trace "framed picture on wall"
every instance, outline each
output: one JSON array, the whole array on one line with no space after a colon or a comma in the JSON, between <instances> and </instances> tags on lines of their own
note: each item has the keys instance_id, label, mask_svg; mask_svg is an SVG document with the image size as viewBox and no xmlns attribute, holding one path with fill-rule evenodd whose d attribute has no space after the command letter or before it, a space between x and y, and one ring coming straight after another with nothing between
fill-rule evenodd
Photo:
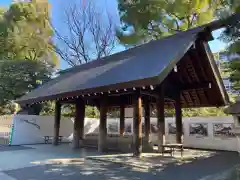
<instances>
[{"instance_id":1,"label":"framed picture on wall","mask_svg":"<svg viewBox=\"0 0 240 180\"><path fill-rule=\"evenodd\" d=\"M235 137L233 130L233 123L214 123L213 126L213 133L214 137L225 138L231 138Z\"/></svg>"},{"instance_id":2,"label":"framed picture on wall","mask_svg":"<svg viewBox=\"0 0 240 180\"><path fill-rule=\"evenodd\" d=\"M108 128L108 133L111 134L118 134L119 132L119 125L117 121L113 122L110 122L106 125L108 125L107 130Z\"/></svg>"},{"instance_id":3,"label":"framed picture on wall","mask_svg":"<svg viewBox=\"0 0 240 180\"><path fill-rule=\"evenodd\" d=\"M132 124L128 122L125 122L124 133L124 134L128 135L132 134Z\"/></svg>"},{"instance_id":4,"label":"framed picture on wall","mask_svg":"<svg viewBox=\"0 0 240 180\"><path fill-rule=\"evenodd\" d=\"M193 123L189 124L189 134L190 136L194 136L198 138L203 138L208 136L208 124L206 123Z\"/></svg>"}]
</instances>

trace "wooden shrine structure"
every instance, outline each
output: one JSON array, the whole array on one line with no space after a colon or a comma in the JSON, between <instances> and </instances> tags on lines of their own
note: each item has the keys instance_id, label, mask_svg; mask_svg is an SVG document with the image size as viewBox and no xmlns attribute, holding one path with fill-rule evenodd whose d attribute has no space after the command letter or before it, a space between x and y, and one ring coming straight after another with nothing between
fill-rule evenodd
<instances>
[{"instance_id":1,"label":"wooden shrine structure","mask_svg":"<svg viewBox=\"0 0 240 180\"><path fill-rule=\"evenodd\" d=\"M53 100L56 102L55 113L54 139L53 144L57 146L58 142L61 112L61 105L65 103L71 103L76 105L76 112L74 125L73 148L79 147L81 143L79 140L84 138L84 127L85 105L96 106L100 111L100 122L98 144L99 152L107 148L106 135L106 130L107 112L110 107L120 107L120 134L123 135L124 125L124 108L129 106L133 107L134 145L133 151L136 156L140 155L142 148L142 113L144 107L145 113L144 117L145 125L145 137L148 141L150 130L150 105L155 106L157 111L159 145L164 144L164 108L175 108L176 112L176 125L177 133L176 137L177 143L181 143L182 129L182 108L209 107L217 107L225 105L229 100L226 92L216 64L207 42L213 39L210 30L206 27L199 27L163 39L150 42L107 57L65 70L56 78L29 93L16 101L23 106L31 106L36 103Z\"/></svg>"}]
</instances>

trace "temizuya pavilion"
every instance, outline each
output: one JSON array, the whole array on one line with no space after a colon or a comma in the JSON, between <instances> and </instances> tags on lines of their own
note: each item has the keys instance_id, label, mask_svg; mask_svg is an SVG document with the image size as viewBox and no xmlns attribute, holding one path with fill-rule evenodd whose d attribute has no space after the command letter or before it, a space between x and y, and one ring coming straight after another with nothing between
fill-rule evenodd
<instances>
[{"instance_id":1,"label":"temizuya pavilion","mask_svg":"<svg viewBox=\"0 0 240 180\"><path fill-rule=\"evenodd\" d=\"M228 103L228 98L219 72L214 59L207 42L213 39L210 31L206 26L193 29L159 40L153 41L101 59L66 70L58 77L36 89L16 101L24 106L30 106L35 103L52 100L56 101L55 112L55 120L53 144L57 146L58 142L61 112L61 105L65 103L71 103L76 105L76 112L74 126L73 144L74 148L79 147L79 140L83 138L85 105L96 106L100 109L100 122L98 144L99 152L107 148L108 144L106 140L106 130L107 112L110 107L120 107L120 136L123 135L124 125L124 107L129 106L133 107L134 134L133 139L133 153L138 156L142 151L142 110L144 107L145 115L145 139L148 140L150 129L150 105L154 105L157 110L159 144L161 145L164 141L164 108L175 108L176 112L176 126L177 132L176 139L177 143L181 143L182 129L182 108L207 107L217 107L222 106Z\"/></svg>"}]
</instances>

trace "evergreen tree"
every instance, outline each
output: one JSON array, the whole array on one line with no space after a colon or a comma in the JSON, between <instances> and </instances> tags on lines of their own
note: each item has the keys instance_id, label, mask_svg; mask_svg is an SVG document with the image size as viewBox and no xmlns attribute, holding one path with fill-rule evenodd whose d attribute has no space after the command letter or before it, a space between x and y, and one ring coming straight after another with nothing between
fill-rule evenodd
<instances>
[{"instance_id":1,"label":"evergreen tree","mask_svg":"<svg viewBox=\"0 0 240 180\"><path fill-rule=\"evenodd\" d=\"M118 8L122 24L121 29L117 31L120 42L126 45L136 45L147 42L151 40L159 39L165 36L171 35L195 27L208 23L214 20L216 16L216 14L227 7L227 2L224 0L175 0L171 1L161 0L127 0L118 0L119 4ZM220 116L224 115L222 108L193 108L188 109L183 109L183 116ZM175 112L172 108L166 111L166 116L174 116Z\"/></svg>"},{"instance_id":2,"label":"evergreen tree","mask_svg":"<svg viewBox=\"0 0 240 180\"><path fill-rule=\"evenodd\" d=\"M0 95L0 106L5 107L9 103L42 84L50 79L56 65L58 65L58 59L53 49L52 39L53 32L49 23L49 15L48 8L45 3L38 3L38 1L34 1L30 2L13 3L8 10L1 10L0 17ZM36 109L40 110L41 108L37 107Z\"/></svg>"},{"instance_id":3,"label":"evergreen tree","mask_svg":"<svg viewBox=\"0 0 240 180\"><path fill-rule=\"evenodd\" d=\"M134 45L138 43L142 43L154 39L158 39L164 36L174 34L180 31L184 31L190 28L198 26L209 22L213 20L215 12L223 5L221 1L215 0L175 0L171 1L161 0L127 0L118 0L119 4L119 12L122 24L122 29L118 32L118 36L120 40L123 44L130 45Z\"/></svg>"},{"instance_id":4,"label":"evergreen tree","mask_svg":"<svg viewBox=\"0 0 240 180\"><path fill-rule=\"evenodd\" d=\"M228 25L222 36L222 40L229 44L227 51L230 61L228 65L229 69L230 76L230 80L231 80L233 84L233 88L236 90L240 90L240 20L239 20L232 24L230 24ZM226 6L227 6L226 10L221 12L220 15L223 18L232 14L240 13L240 1L234 0L230 0L228 1Z\"/></svg>"}]
</instances>

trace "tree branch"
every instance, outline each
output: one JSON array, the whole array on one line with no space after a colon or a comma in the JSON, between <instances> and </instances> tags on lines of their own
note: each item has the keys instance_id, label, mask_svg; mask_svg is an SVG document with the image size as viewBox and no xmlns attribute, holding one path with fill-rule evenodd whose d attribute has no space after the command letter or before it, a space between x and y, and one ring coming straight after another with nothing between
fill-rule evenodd
<instances>
[{"instance_id":1,"label":"tree branch","mask_svg":"<svg viewBox=\"0 0 240 180\"><path fill-rule=\"evenodd\" d=\"M53 28L57 39L57 45L54 47L59 56L71 66L74 66L88 62L95 59L99 59L110 54L114 48L116 43L115 32L114 25L110 15L101 11L97 11L97 9L91 1L83 7L80 5L75 4L73 5L65 11L66 23L67 32L58 31L56 28ZM105 14L108 17L106 22Z\"/></svg>"}]
</instances>

